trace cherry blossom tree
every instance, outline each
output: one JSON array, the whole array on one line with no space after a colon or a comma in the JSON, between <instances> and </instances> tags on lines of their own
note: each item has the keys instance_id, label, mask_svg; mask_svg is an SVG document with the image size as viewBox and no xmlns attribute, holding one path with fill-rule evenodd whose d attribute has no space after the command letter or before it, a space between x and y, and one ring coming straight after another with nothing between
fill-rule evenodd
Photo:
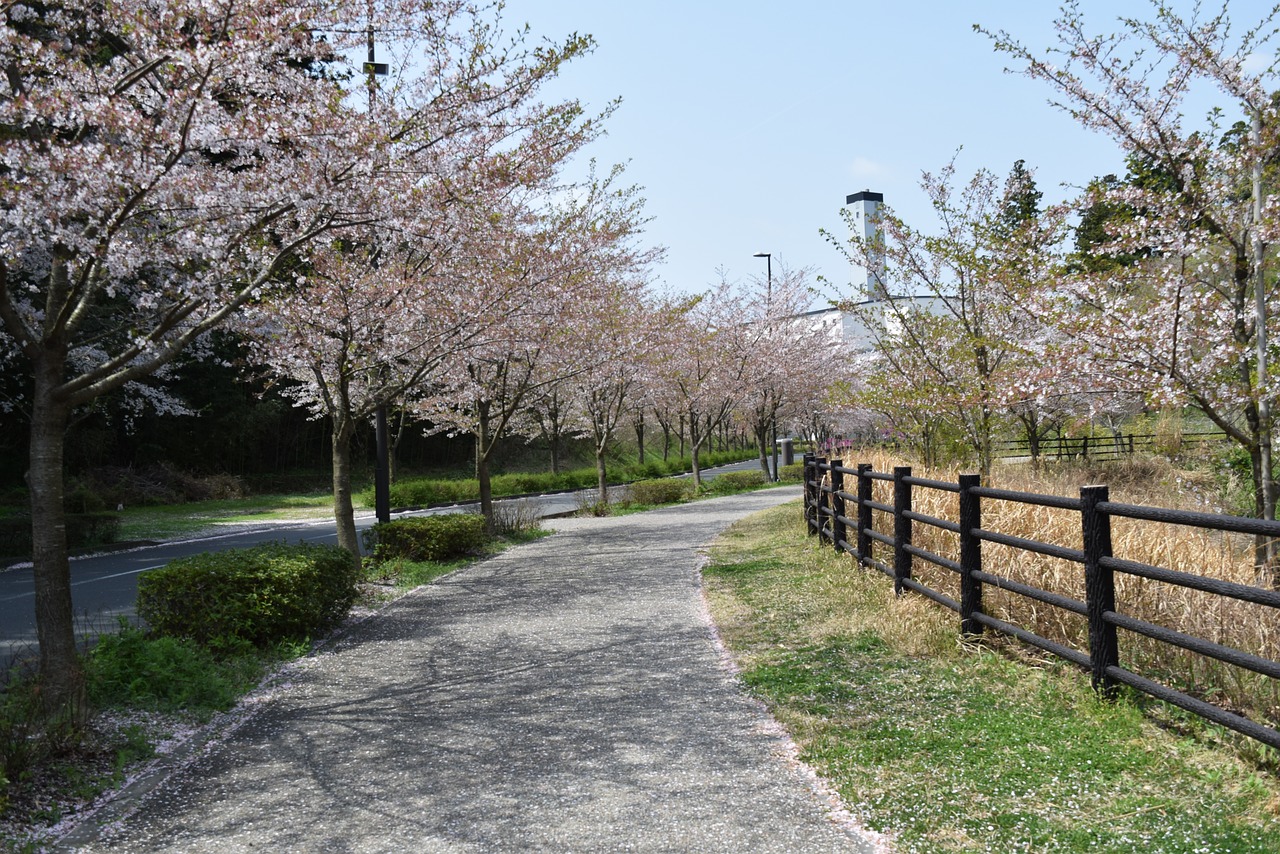
<instances>
[{"instance_id":1,"label":"cherry blossom tree","mask_svg":"<svg viewBox=\"0 0 1280 854\"><path fill-rule=\"evenodd\" d=\"M410 41L423 58L385 87L370 82L370 118L380 129L380 147L374 152L380 215L375 227L345 232L342 239L311 253L308 285L302 294L287 291L263 302L247 319L264 362L291 382L289 394L332 425L334 511L340 545L359 555L352 500L350 447L358 425L382 406L399 401L403 412L448 359L501 340L510 319L536 298L528 277L502 275L506 247L523 239L523 229L538 218L534 207L552 190L562 164L598 135L602 116L587 117L575 100L547 106L536 99L541 86L565 62L591 46L576 35L557 47L523 45L521 36L499 50L489 27L473 26Z\"/></svg>"},{"instance_id":2,"label":"cherry blossom tree","mask_svg":"<svg viewBox=\"0 0 1280 854\"><path fill-rule=\"evenodd\" d=\"M526 296L482 346L454 354L433 377L428 392L418 404L419 415L440 430L471 434L475 440L481 510L492 528L491 460L499 440L507 435L536 433L536 420L529 417L528 403L532 394L578 375L605 357L596 345L594 322L602 303L608 304L620 282L634 281L658 255L658 250L638 245L645 221L639 189L614 186L623 169L615 167L606 179L591 178L582 186L569 188L510 234L510 240L492 250L487 273Z\"/></svg>"},{"instance_id":3,"label":"cherry blossom tree","mask_svg":"<svg viewBox=\"0 0 1280 854\"><path fill-rule=\"evenodd\" d=\"M1093 244L1095 255L1133 263L1088 264L1068 283L1056 304L1063 329L1086 344L1092 366L1158 403L1192 403L1251 454L1258 515L1276 517L1271 457L1275 387L1268 356L1276 299L1269 247L1280 229L1270 165L1280 138L1280 113L1272 93L1278 88L1275 62L1276 8L1242 29L1231 27L1227 4L1202 18L1199 3L1186 18L1164 0L1155 0L1151 20L1121 19L1118 34L1093 35L1075 3L1067 3L1057 21L1058 44L1043 57L1004 32L988 32L996 48L1015 60L1015 70L1052 88L1055 103L1086 127L1111 137L1130 160L1161 180L1095 184L1090 200L1132 213L1106 220L1106 238ZM1190 126L1184 114L1189 96L1215 88L1240 122L1226 128L1222 112L1214 109L1199 126Z\"/></svg>"},{"instance_id":4,"label":"cherry blossom tree","mask_svg":"<svg viewBox=\"0 0 1280 854\"><path fill-rule=\"evenodd\" d=\"M365 123L347 107L332 70L341 62L334 45L314 35L357 12L341 3L281 2L223 3L59 0L37 6L11 2L0 11L0 61L7 74L0 106L0 171L4 184L0 222L0 314L8 346L23 356L31 375L29 475L33 527L37 624L45 701L53 708L77 707L83 690L74 642L63 510L63 435L73 410L116 388L150 375L260 291L288 274L310 241L335 229L370 220L356 167L369 140Z\"/></svg>"},{"instance_id":5,"label":"cherry blossom tree","mask_svg":"<svg viewBox=\"0 0 1280 854\"><path fill-rule=\"evenodd\" d=\"M643 381L662 354L659 346L662 340L661 332L671 321L670 312L649 304L642 293L643 282L622 283L596 306L597 312L593 324L593 352L596 357L570 382L588 424L589 435L592 440L597 472L597 500L602 504L608 504L607 456L618 428L631 409L633 397L640 396ZM643 441L642 427L639 435Z\"/></svg>"},{"instance_id":6,"label":"cherry blossom tree","mask_svg":"<svg viewBox=\"0 0 1280 854\"><path fill-rule=\"evenodd\" d=\"M1025 190L1017 171L1003 186L994 174L982 169L958 189L954 185L954 160L937 174L925 173L921 182L939 221L939 232L931 233L912 227L885 208L880 215L881 239L871 242L854 236L847 256L861 264L882 255L887 269L877 300L844 304L864 323L876 347L861 402L891 415L899 428L916 427L923 447L934 450L946 430L963 439L984 475L989 475L993 457L993 440L1007 403L1025 398L1024 389L1030 375L1024 371L1040 361L1024 300L1034 285L1051 279L1060 229L1042 228L1039 220L1028 220L1011 232L1004 214Z\"/></svg>"},{"instance_id":7,"label":"cherry blossom tree","mask_svg":"<svg viewBox=\"0 0 1280 854\"><path fill-rule=\"evenodd\" d=\"M842 341L805 322L802 317L814 295L808 283L810 270L793 270L780 263L778 276L752 280L749 291L739 297L744 307L744 325L728 333L738 338L736 346L744 357L738 408L742 423L755 440L761 466L767 479L773 476L770 459L777 424L822 405L826 390L835 377L826 366L846 364Z\"/></svg>"},{"instance_id":8,"label":"cherry blossom tree","mask_svg":"<svg viewBox=\"0 0 1280 854\"><path fill-rule=\"evenodd\" d=\"M662 388L657 397L670 402L670 408L656 410L665 430L673 412L687 431L695 488L702 488L701 454L722 422L731 416L742 392L742 381L745 374L745 354L736 337L746 321L743 306L734 296L732 285L722 277L720 284L714 289L686 303L678 321L666 327L666 340L662 345L665 357L657 372Z\"/></svg>"}]
</instances>

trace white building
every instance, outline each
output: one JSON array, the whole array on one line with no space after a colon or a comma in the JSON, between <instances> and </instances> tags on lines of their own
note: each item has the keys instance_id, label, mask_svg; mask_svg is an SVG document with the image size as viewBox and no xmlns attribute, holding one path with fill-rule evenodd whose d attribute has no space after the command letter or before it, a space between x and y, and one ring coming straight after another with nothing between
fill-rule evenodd
<instances>
[{"instance_id":1,"label":"white building","mask_svg":"<svg viewBox=\"0 0 1280 854\"><path fill-rule=\"evenodd\" d=\"M854 236L873 248L867 265L855 263L851 266L849 298L857 298L854 304L860 312L872 312L879 315L882 322L892 335L895 330L896 314L886 313L892 302L905 300L938 314L944 314L947 309L940 299L934 296L890 295L886 284L885 257L883 249L875 250L880 244L879 214L884 200L883 194L865 190L846 197L846 206L849 207ZM874 348L875 338L857 313L828 307L800 315L796 319L814 328L826 331L834 342L843 342L853 353L865 353Z\"/></svg>"}]
</instances>

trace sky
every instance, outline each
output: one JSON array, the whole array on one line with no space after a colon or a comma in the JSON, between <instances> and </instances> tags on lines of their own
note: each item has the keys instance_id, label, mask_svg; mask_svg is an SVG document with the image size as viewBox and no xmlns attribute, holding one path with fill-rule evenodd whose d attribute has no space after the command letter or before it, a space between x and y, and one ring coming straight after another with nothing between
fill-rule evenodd
<instances>
[{"instance_id":1,"label":"sky","mask_svg":"<svg viewBox=\"0 0 1280 854\"><path fill-rule=\"evenodd\" d=\"M718 282L720 269L733 281L765 275L765 261L753 253L771 252L774 267L809 268L831 282L826 297L848 293L848 265L818 229L844 233L840 211L847 195L867 189L885 194L885 203L918 228L934 222L920 183L921 172L939 170L956 155L960 180L985 167L1003 177L1020 158L1033 170L1046 202L1067 198L1096 175L1124 172L1122 155L1109 139L1081 128L1068 115L1049 105L1046 85L1003 71L1009 63L973 25L1007 31L1038 53L1052 46L1058 3L1039 0L909 0L769 3L756 0L506 0L505 27L528 23L534 35L560 39L572 32L592 35L599 45L594 53L567 65L548 93L554 97L576 97L597 110L619 97L622 105L608 122L608 135L587 150L603 166L626 162L628 183L643 186L650 222L646 239L668 250L655 276L676 291L701 292ZM1105 34L1118 30L1117 15L1152 18L1149 0L1079 0L1089 29ZM1241 24L1258 21L1271 5L1265 0L1230 0L1230 17ZM1189 13L1192 2L1172 0L1173 7Z\"/></svg>"}]
</instances>

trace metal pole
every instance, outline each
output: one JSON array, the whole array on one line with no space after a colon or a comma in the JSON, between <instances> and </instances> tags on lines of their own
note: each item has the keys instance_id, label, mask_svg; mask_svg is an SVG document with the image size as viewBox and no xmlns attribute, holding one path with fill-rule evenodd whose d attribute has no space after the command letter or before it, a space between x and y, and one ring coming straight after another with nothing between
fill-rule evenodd
<instances>
[{"instance_id":1,"label":"metal pole","mask_svg":"<svg viewBox=\"0 0 1280 854\"><path fill-rule=\"evenodd\" d=\"M375 417L376 451L377 457L375 469L375 511L378 522L385 523L390 521L389 481L389 449L386 404L379 404L376 409Z\"/></svg>"},{"instance_id":2,"label":"metal pole","mask_svg":"<svg viewBox=\"0 0 1280 854\"><path fill-rule=\"evenodd\" d=\"M1260 110L1254 110L1250 140L1254 147L1252 173L1252 224L1254 277L1256 382L1258 398L1257 413L1258 418L1259 470L1264 519L1275 519L1276 503L1272 472L1273 467L1271 409L1267 386L1268 358L1267 310L1265 286L1265 267L1266 247L1261 230L1262 215L1265 202L1264 196L1261 143L1262 117ZM1266 538L1261 549L1260 561L1267 570L1274 561L1274 544Z\"/></svg>"},{"instance_id":3,"label":"metal pole","mask_svg":"<svg viewBox=\"0 0 1280 854\"><path fill-rule=\"evenodd\" d=\"M386 402L377 404L375 412L375 445L377 458L375 464L375 512L378 523L390 522L389 478L389 449ZM376 79L378 71L376 63L373 18L373 2L369 1L369 18L367 38L367 56L369 112L372 116L376 100Z\"/></svg>"}]
</instances>

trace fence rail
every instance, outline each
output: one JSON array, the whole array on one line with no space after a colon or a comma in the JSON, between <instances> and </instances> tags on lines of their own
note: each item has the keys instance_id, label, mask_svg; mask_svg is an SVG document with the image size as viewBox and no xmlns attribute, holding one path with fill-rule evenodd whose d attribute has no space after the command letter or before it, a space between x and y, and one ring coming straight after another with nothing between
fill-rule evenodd
<instances>
[{"instance_id":1,"label":"fence rail","mask_svg":"<svg viewBox=\"0 0 1280 854\"><path fill-rule=\"evenodd\" d=\"M1112 553L1111 519L1126 518L1280 538L1279 522L1110 502L1106 486L1082 486L1079 499L981 487L979 475L961 475L957 484L914 477L910 467L895 467L892 473L874 472L868 463L846 468L841 461L804 455L804 515L808 533L855 557L859 565L892 578L896 594L913 591L960 615L960 632L975 636L990 628L1089 670L1095 691L1113 697L1119 685L1125 685L1279 749L1280 731L1121 667L1118 628L1274 679L1280 679L1280 662L1117 612L1114 576L1120 573L1184 587L1214 595L1280 610L1280 591L1219 580L1115 557ZM1083 548L1077 549L1005 534L981 527L983 498L1057 508L1079 513ZM1060 559L1082 566L1085 596L1083 601L984 571L981 544L992 543ZM983 611L983 591L988 586L1084 617L1087 623L1087 650L1074 649ZM918 488L959 494L958 519L940 519L913 510L913 491ZM912 543L916 524L951 532L959 536L959 561L936 554ZM959 601L913 578L914 559L921 559L959 576ZM892 482L893 504L872 500L876 480ZM873 510L892 515L892 533L873 528ZM892 550L891 566L875 556L876 542Z\"/></svg>"},{"instance_id":2,"label":"fence rail","mask_svg":"<svg viewBox=\"0 0 1280 854\"><path fill-rule=\"evenodd\" d=\"M1103 460L1114 459L1143 451L1167 451L1170 445L1179 446L1192 446L1210 442L1224 441L1228 438L1222 431L1184 433L1174 436L1155 434L1116 434L1107 436L1055 437L1042 439L1034 446L1027 438L995 441L992 447L994 457L1003 459L1035 456L1057 458L1072 458L1079 457Z\"/></svg>"}]
</instances>

